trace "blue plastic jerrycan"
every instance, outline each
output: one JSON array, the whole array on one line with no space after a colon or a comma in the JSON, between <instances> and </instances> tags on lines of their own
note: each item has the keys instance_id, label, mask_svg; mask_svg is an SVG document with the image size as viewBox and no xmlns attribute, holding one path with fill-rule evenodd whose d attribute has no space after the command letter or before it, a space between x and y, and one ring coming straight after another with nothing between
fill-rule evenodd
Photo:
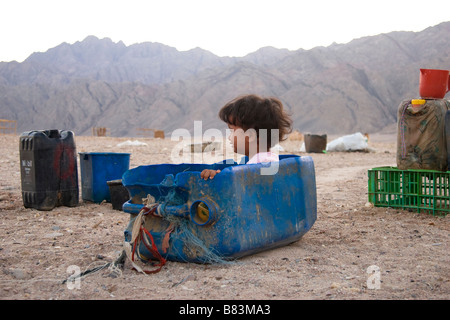
<instances>
[{"instance_id":1,"label":"blue plastic jerrycan","mask_svg":"<svg viewBox=\"0 0 450 320\"><path fill-rule=\"evenodd\" d=\"M135 221L140 211L144 208L143 199L150 198L154 200L155 214L148 214L145 219L145 228L151 236L158 251L166 260L205 263L230 260L265 250L289 244L298 240L313 226L317 216L317 203L315 173L313 160L310 156L280 155L280 161L276 163L250 164L223 163L211 164L164 164L141 166L126 171L122 177L122 183L129 190L130 200L123 205L123 211L131 214L128 227L125 231L125 241L130 242ZM200 174L203 169L218 169L222 171L212 179L201 179ZM155 258L147 246L141 245L139 249L139 257L144 260Z\"/></svg>"}]
</instances>

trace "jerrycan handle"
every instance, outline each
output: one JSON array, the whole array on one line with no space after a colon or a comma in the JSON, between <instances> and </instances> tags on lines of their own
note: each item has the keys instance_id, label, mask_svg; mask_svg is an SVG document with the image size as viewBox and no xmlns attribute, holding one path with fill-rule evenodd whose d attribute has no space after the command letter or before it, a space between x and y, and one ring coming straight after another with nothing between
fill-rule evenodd
<instances>
[{"instance_id":1,"label":"jerrycan handle","mask_svg":"<svg viewBox=\"0 0 450 320\"><path fill-rule=\"evenodd\" d=\"M61 137L60 134L59 130L55 129L50 129L52 130L48 130L46 133L48 137L49 138L53 139L55 138L59 138Z\"/></svg>"}]
</instances>

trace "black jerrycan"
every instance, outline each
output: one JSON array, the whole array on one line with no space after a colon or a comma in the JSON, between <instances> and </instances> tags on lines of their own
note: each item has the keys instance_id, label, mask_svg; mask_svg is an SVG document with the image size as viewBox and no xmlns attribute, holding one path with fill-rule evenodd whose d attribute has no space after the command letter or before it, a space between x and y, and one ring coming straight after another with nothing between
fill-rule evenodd
<instances>
[{"instance_id":1,"label":"black jerrycan","mask_svg":"<svg viewBox=\"0 0 450 320\"><path fill-rule=\"evenodd\" d=\"M26 208L34 208L40 210L51 210L58 206L65 206L72 207L77 205L79 201L78 176L77 165L76 149L73 132L64 130L42 130L40 131L31 131L22 133L20 137L20 160L22 193L23 203Z\"/></svg>"}]
</instances>

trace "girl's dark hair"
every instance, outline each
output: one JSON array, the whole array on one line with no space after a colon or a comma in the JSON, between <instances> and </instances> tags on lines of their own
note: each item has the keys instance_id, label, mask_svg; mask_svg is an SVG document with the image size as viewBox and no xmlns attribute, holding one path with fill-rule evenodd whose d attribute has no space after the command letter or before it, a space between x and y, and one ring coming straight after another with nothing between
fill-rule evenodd
<instances>
[{"instance_id":1,"label":"girl's dark hair","mask_svg":"<svg viewBox=\"0 0 450 320\"><path fill-rule=\"evenodd\" d=\"M231 124L240 127L245 131L249 129L255 129L259 140L260 129L267 129L267 146L271 147L280 141L285 140L288 134L292 132L292 121L289 114L284 111L281 101L276 98L271 97L267 98L260 97L252 94L235 98L224 106L223 106L219 112L220 119L228 124ZM279 141L272 141L271 134L273 129L279 130Z\"/></svg>"}]
</instances>

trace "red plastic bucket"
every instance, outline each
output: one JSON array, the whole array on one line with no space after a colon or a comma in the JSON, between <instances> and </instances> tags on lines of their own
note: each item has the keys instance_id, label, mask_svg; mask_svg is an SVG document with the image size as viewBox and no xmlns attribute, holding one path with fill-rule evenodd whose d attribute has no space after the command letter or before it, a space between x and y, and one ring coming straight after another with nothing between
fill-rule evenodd
<instances>
[{"instance_id":1,"label":"red plastic bucket","mask_svg":"<svg viewBox=\"0 0 450 320\"><path fill-rule=\"evenodd\" d=\"M420 69L420 78L419 93L422 98L443 99L445 95L450 89L450 70L425 69Z\"/></svg>"}]
</instances>

